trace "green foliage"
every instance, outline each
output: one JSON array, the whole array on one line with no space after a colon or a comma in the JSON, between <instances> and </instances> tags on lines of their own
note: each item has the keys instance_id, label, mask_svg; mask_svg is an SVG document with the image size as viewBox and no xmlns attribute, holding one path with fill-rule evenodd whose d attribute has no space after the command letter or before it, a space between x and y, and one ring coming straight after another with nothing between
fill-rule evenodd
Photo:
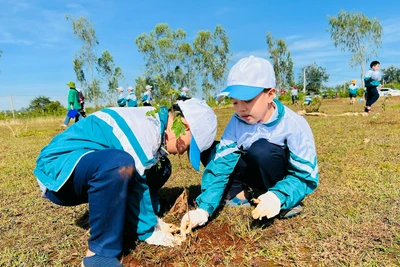
<instances>
[{"instance_id":1,"label":"green foliage","mask_svg":"<svg viewBox=\"0 0 400 267\"><path fill-rule=\"evenodd\" d=\"M383 76L383 80L388 84L395 84L399 85L400 83L400 68L398 68L393 65L392 65L387 68L382 68ZM400 88L400 87L396 87L399 88ZM394 88L396 88L395 86Z\"/></svg>"},{"instance_id":2,"label":"green foliage","mask_svg":"<svg viewBox=\"0 0 400 267\"><path fill-rule=\"evenodd\" d=\"M112 56L106 49L96 63L99 65L96 68L99 74L101 75L102 79L106 81L108 87L107 92L108 97L108 101L110 105L112 104L115 98L116 94L116 89L119 85L119 81L124 78L121 67L115 67L114 61Z\"/></svg>"},{"instance_id":3,"label":"green foliage","mask_svg":"<svg viewBox=\"0 0 400 267\"><path fill-rule=\"evenodd\" d=\"M370 19L362 13L347 12L342 9L336 17L332 17L328 16L328 19L330 27L328 30L331 34L331 38L334 42L335 47L339 47L342 52L350 52L352 55L350 59L350 66L352 67L361 66L361 75L362 87L364 87L364 82L363 78L365 63L373 56L377 56L377 49L381 47L381 38L383 31L383 29L378 18L374 18Z\"/></svg>"},{"instance_id":4,"label":"green foliage","mask_svg":"<svg viewBox=\"0 0 400 267\"><path fill-rule=\"evenodd\" d=\"M29 106L28 107L28 111L40 112L44 114L45 113L47 112L47 105L51 103L51 102L49 97L41 96L37 96L39 97L35 97L32 101L31 99Z\"/></svg>"},{"instance_id":5,"label":"green foliage","mask_svg":"<svg viewBox=\"0 0 400 267\"><path fill-rule=\"evenodd\" d=\"M322 88L323 87L323 83L328 81L329 79L329 74L326 73L326 69L320 66L318 66L315 62L311 65L302 68L298 75L300 83L303 83L304 79L304 68L306 69L306 84L307 82L306 88L308 92L312 92L318 94Z\"/></svg>"},{"instance_id":6,"label":"green foliage","mask_svg":"<svg viewBox=\"0 0 400 267\"><path fill-rule=\"evenodd\" d=\"M195 56L194 60L196 68L201 79L201 84L203 96L206 99L213 96L215 92L224 82L225 75L227 71L227 65L230 60L231 55L229 51L229 37L221 25L217 25L213 33L203 30L198 32L193 44Z\"/></svg>"},{"instance_id":7,"label":"green foliage","mask_svg":"<svg viewBox=\"0 0 400 267\"><path fill-rule=\"evenodd\" d=\"M300 104L307 113L315 112L319 112L322 104L322 99L318 97L314 97L309 105L305 104L301 100Z\"/></svg>"},{"instance_id":8,"label":"green foliage","mask_svg":"<svg viewBox=\"0 0 400 267\"><path fill-rule=\"evenodd\" d=\"M94 68L97 63L97 58L95 52L95 48L99 43L97 38L93 27L91 22L84 17L73 18L68 13L65 17L67 21L71 21L74 34L82 43L82 46L79 50L74 59L74 69L76 73L77 78L80 83L86 87L85 93L85 97L87 101L94 101L95 105L98 106L99 97L101 96L101 92L98 79L97 81L94 74ZM83 71L84 66L89 74L90 80L86 82L86 76Z\"/></svg>"},{"instance_id":9,"label":"green foliage","mask_svg":"<svg viewBox=\"0 0 400 267\"><path fill-rule=\"evenodd\" d=\"M148 34L144 33L137 37L135 41L138 47L139 52L142 53L145 61L145 69L144 78L140 78L140 82L146 81L150 81L153 86L153 93L155 98L162 99L168 98L168 93L171 88L178 88L184 85L191 87L195 84L193 65L193 50L190 44L185 42L186 32L181 29L173 30L165 23L155 25L155 29Z\"/></svg>"},{"instance_id":10,"label":"green foliage","mask_svg":"<svg viewBox=\"0 0 400 267\"><path fill-rule=\"evenodd\" d=\"M182 116L179 116L175 114L172 126L171 128L175 135L176 139L179 139L180 136L186 134L185 129L186 127L184 123L183 124Z\"/></svg>"},{"instance_id":11,"label":"green foliage","mask_svg":"<svg viewBox=\"0 0 400 267\"><path fill-rule=\"evenodd\" d=\"M271 33L267 32L267 38L268 50L270 54L270 58L272 61L275 73L277 87L280 91L283 88L291 86L294 82L293 62L291 58L291 54L284 40L282 39L274 40Z\"/></svg>"}]
</instances>

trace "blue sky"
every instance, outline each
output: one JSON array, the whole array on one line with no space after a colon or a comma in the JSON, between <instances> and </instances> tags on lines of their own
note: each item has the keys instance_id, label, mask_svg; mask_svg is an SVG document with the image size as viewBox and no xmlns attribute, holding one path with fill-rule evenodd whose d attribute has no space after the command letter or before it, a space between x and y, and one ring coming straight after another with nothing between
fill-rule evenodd
<instances>
[{"instance_id":1,"label":"blue sky","mask_svg":"<svg viewBox=\"0 0 400 267\"><path fill-rule=\"evenodd\" d=\"M187 32L187 41L192 42L199 30L213 30L217 24L221 24L230 38L230 48L233 54L231 65L242 57L252 55L268 58L266 39L266 33L271 32L274 38L284 38L292 54L296 79L301 68L314 62L325 68L330 76L328 85L335 85L351 79L359 79L361 70L349 68L349 55L334 48L328 32L328 15L336 16L340 10L361 12L371 18L376 17L380 20L384 30L382 47L377 58L383 68L393 65L400 68L400 17L397 12L400 8L400 0L379 1L339 0L326 2L322 1L283 0L279 1L260 0L254 1L221 0L183 1L156 1L152 0L140 1L114 1L92 0L73 1L55 0L0 0L0 48L3 52L0 62L0 110L11 109L10 95L12 95L15 108L27 107L30 100L39 95L47 96L65 105L68 89L65 84L71 80L76 80L71 61L81 45L73 35L71 22L65 20L65 13L74 17L84 16L93 23L100 44L97 49L98 55L106 49L113 55L115 63L122 68L125 76L123 86L134 85L135 78L143 72L143 57L138 52L134 39L143 32L149 33L159 23L168 23L172 29L181 28Z\"/></svg>"}]
</instances>

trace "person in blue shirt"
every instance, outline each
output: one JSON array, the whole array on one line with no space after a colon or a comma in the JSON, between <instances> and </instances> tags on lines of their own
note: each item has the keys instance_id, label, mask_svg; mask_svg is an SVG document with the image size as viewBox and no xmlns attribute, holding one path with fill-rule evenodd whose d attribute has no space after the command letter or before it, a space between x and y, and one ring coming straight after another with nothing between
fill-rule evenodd
<instances>
[{"instance_id":1,"label":"person in blue shirt","mask_svg":"<svg viewBox=\"0 0 400 267\"><path fill-rule=\"evenodd\" d=\"M275 74L272 65L266 59L251 56L240 60L233 66L228 75L227 86L219 95L231 98L235 112L225 129L220 141L216 146L216 151L207 165L202 176L201 193L196 200L198 208L190 211L184 215L181 221L181 231L186 232L195 227L204 225L222 202L226 192L226 204L241 206L249 206L249 189L257 190L262 193L253 201L258 204L252 212L253 219L272 218L280 214L289 217L299 213L302 209L299 203L316 189L319 181L318 168L315 144L312 132L306 120L302 117L285 106L275 98L276 94Z\"/></svg>"},{"instance_id":2,"label":"person in blue shirt","mask_svg":"<svg viewBox=\"0 0 400 267\"><path fill-rule=\"evenodd\" d=\"M143 94L142 98L143 106L151 106L151 101L153 100L152 95L152 89L153 87L149 85L146 85L145 90L146 88L146 92Z\"/></svg>"},{"instance_id":3,"label":"person in blue shirt","mask_svg":"<svg viewBox=\"0 0 400 267\"><path fill-rule=\"evenodd\" d=\"M117 88L118 94L118 98L117 103L118 107L125 107L126 103L126 99L123 94L124 89L122 88L124 87L119 87Z\"/></svg>"},{"instance_id":4,"label":"person in blue shirt","mask_svg":"<svg viewBox=\"0 0 400 267\"><path fill-rule=\"evenodd\" d=\"M137 98L133 91L133 88L131 87L129 87L127 88L128 94L126 98L127 106L130 107L137 107Z\"/></svg>"},{"instance_id":5,"label":"person in blue shirt","mask_svg":"<svg viewBox=\"0 0 400 267\"><path fill-rule=\"evenodd\" d=\"M156 215L159 210L157 191L169 177L172 168L166 158L166 154L181 154L188 150L190 162L197 171L200 167L200 154L213 144L216 133L217 121L213 110L203 101L196 99L190 99L186 101L179 101L169 110L164 106L156 113L154 107L125 108L119 107L109 108L93 113L56 136L48 145L43 148L38 156L34 172L44 197L56 204L64 206L73 206L89 202L89 213L90 235L87 254L83 261L83 266L122 266L117 257L121 254L122 248L124 226L136 232L138 239L154 245L173 246L180 242L169 232L169 225L161 221ZM177 137L172 128L175 116L182 116L185 133ZM153 171L159 161L162 171Z\"/></svg>"},{"instance_id":6,"label":"person in blue shirt","mask_svg":"<svg viewBox=\"0 0 400 267\"><path fill-rule=\"evenodd\" d=\"M188 95L188 93L189 89L187 87L183 87L181 90L181 92L178 97L177 99L180 100L185 100L191 98Z\"/></svg>"},{"instance_id":7,"label":"person in blue shirt","mask_svg":"<svg viewBox=\"0 0 400 267\"><path fill-rule=\"evenodd\" d=\"M379 70L380 68L380 62L378 61L372 61L370 65L370 68L366 73L364 78L366 90L366 105L364 111L364 112L368 113L372 111L371 107L379 98L379 93L377 87L379 87L380 86L381 74Z\"/></svg>"},{"instance_id":8,"label":"person in blue shirt","mask_svg":"<svg viewBox=\"0 0 400 267\"><path fill-rule=\"evenodd\" d=\"M349 85L349 90L350 104L354 104L355 100L356 100L358 88L356 84L356 80L352 80L352 82L350 86Z\"/></svg>"}]
</instances>

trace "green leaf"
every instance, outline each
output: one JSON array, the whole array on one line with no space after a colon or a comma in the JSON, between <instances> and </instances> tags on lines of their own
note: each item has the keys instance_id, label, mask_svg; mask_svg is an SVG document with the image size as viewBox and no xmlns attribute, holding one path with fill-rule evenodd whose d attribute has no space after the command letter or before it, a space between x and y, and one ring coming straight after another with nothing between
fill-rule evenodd
<instances>
[{"instance_id":1,"label":"green leaf","mask_svg":"<svg viewBox=\"0 0 400 267\"><path fill-rule=\"evenodd\" d=\"M180 135L184 135L186 134L185 129L185 125L182 120L182 117L180 116L175 116L173 122L172 128L171 128L175 134L177 140L178 138L179 140Z\"/></svg>"}]
</instances>

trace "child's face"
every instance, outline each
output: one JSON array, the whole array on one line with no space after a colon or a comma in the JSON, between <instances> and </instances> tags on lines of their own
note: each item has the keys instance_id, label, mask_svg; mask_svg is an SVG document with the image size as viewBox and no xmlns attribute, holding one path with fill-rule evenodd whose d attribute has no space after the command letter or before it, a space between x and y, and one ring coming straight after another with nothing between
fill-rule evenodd
<instances>
[{"instance_id":1,"label":"child's face","mask_svg":"<svg viewBox=\"0 0 400 267\"><path fill-rule=\"evenodd\" d=\"M168 122L167 127L165 132L166 150L170 153L175 155L176 154L183 154L189 148L192 135L190 131L190 129L185 119L183 117L182 121L184 122L185 126L185 135L180 135L180 136L177 140L175 134L172 129L173 119L171 114L168 118Z\"/></svg>"},{"instance_id":2,"label":"child's face","mask_svg":"<svg viewBox=\"0 0 400 267\"><path fill-rule=\"evenodd\" d=\"M245 121L250 124L254 124L260 122L267 122L271 115L272 115L271 110L271 104L275 95L276 90L273 88L268 91L261 93L251 100L245 101L232 98L232 102L234 106L235 112Z\"/></svg>"},{"instance_id":3,"label":"child's face","mask_svg":"<svg viewBox=\"0 0 400 267\"><path fill-rule=\"evenodd\" d=\"M378 71L380 68L380 64L376 64L378 65L372 66L372 68L373 70Z\"/></svg>"}]
</instances>

